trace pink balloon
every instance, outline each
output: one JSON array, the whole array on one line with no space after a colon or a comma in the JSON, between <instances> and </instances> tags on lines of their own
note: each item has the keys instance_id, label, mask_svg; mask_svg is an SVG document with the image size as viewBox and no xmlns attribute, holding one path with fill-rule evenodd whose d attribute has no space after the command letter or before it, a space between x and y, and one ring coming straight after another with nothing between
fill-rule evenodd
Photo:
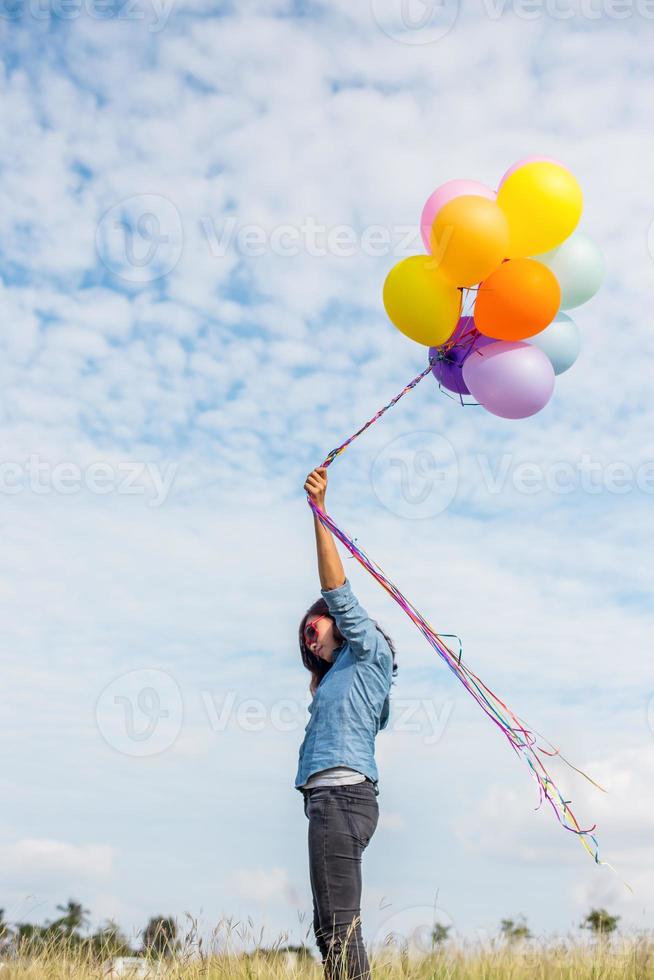
<instances>
[{"instance_id":1,"label":"pink balloon","mask_svg":"<svg viewBox=\"0 0 654 980\"><path fill-rule=\"evenodd\" d=\"M494 201L497 195L493 190L480 182L464 179L455 179L447 182L435 190L425 204L421 218L421 233L427 252L431 254L431 232L433 223L439 210L453 198L464 195L471 195L480 196Z\"/></svg>"},{"instance_id":2,"label":"pink balloon","mask_svg":"<svg viewBox=\"0 0 654 980\"><path fill-rule=\"evenodd\" d=\"M499 341L472 353L463 364L463 378L473 397L492 414L509 419L525 418L538 413L549 401L554 391L555 375L550 359L539 348L522 341Z\"/></svg>"},{"instance_id":3,"label":"pink balloon","mask_svg":"<svg viewBox=\"0 0 654 980\"><path fill-rule=\"evenodd\" d=\"M531 155L520 160L511 166L502 177L498 187L498 192L506 180L516 171L526 164L538 162L546 162L553 163L565 169L569 169L563 163L550 157L535 155Z\"/></svg>"}]
</instances>

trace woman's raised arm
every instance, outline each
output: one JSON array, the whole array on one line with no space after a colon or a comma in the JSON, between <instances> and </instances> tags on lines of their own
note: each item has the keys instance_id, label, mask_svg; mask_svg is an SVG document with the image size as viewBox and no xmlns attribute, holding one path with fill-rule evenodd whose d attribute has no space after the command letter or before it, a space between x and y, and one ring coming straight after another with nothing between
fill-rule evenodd
<instances>
[{"instance_id":1,"label":"woman's raised arm","mask_svg":"<svg viewBox=\"0 0 654 980\"><path fill-rule=\"evenodd\" d=\"M318 516L314 513L314 524L316 539L318 566L321 588L331 590L339 587L344 584L346 578L343 566L331 532L323 525ZM324 512L325 508L325 497L327 485L327 467L320 467L313 470L308 476L304 487L311 498Z\"/></svg>"}]
</instances>

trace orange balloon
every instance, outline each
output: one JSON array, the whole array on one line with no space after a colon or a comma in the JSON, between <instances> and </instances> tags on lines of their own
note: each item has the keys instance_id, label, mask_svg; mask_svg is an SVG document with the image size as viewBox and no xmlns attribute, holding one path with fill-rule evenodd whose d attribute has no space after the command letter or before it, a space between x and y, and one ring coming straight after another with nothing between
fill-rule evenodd
<instances>
[{"instance_id":1,"label":"orange balloon","mask_svg":"<svg viewBox=\"0 0 654 980\"><path fill-rule=\"evenodd\" d=\"M467 287L480 282L499 266L508 253L510 236L508 219L495 201L476 195L461 195L448 202L438 212L432 226L431 237L431 252L440 272L456 286Z\"/></svg>"},{"instance_id":2,"label":"orange balloon","mask_svg":"<svg viewBox=\"0 0 654 980\"><path fill-rule=\"evenodd\" d=\"M530 258L514 258L506 261L480 285L475 303L474 316L475 325L482 334L498 340L513 341L522 340L535 335L551 323L559 310L561 299L561 288L553 272L542 263Z\"/></svg>"}]
</instances>

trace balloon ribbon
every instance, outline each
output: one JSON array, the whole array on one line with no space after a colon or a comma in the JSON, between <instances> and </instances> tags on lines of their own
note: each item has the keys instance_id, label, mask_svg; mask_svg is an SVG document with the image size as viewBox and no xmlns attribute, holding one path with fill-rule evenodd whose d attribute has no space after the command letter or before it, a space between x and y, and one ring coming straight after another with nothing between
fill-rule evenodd
<instances>
[{"instance_id":1,"label":"balloon ribbon","mask_svg":"<svg viewBox=\"0 0 654 980\"><path fill-rule=\"evenodd\" d=\"M602 792L607 792L599 784L569 762L542 735L526 725L462 660L462 647L460 639L449 634L439 634L385 574L380 566L370 558L335 523L329 515L325 512L307 495L308 503L323 525L330 530L402 608L433 647L441 658L504 736L518 756L527 764L539 790L538 810L545 800L551 807L562 827L576 835L597 864L613 867L608 862L600 861L598 841L593 832L596 824L584 829L578 822L570 806L571 801L564 798L549 774L542 757L558 757ZM321 465L327 467L357 438L412 389L431 371L433 364L442 354L431 356L429 365L397 395L346 441L331 451ZM456 639L459 645L458 653L453 652L443 640L445 636ZM538 738L549 746L549 751L536 743ZM446 344L440 350L446 353Z\"/></svg>"}]
</instances>

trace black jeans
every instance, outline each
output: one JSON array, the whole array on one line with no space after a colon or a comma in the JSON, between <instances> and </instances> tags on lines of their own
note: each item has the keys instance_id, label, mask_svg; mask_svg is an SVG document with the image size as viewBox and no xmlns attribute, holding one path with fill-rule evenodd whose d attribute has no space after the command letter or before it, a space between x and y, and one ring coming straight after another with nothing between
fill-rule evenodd
<instances>
[{"instance_id":1,"label":"black jeans","mask_svg":"<svg viewBox=\"0 0 654 980\"><path fill-rule=\"evenodd\" d=\"M366 781L349 785L317 787L303 791L305 814L309 821L308 835L310 875L313 898L313 925L317 944L322 956L325 980L370 980L369 961L362 941L360 911L362 884L361 864L363 852L375 831L379 817L378 786L366 777Z\"/></svg>"}]
</instances>

